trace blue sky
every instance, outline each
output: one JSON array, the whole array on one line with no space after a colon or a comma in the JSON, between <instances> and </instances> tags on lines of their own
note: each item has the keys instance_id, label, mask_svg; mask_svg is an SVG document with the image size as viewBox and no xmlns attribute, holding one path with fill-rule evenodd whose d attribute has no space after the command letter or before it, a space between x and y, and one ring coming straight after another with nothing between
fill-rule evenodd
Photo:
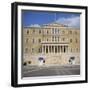
<instances>
[{"instance_id":1,"label":"blue sky","mask_svg":"<svg viewBox=\"0 0 90 90\"><path fill-rule=\"evenodd\" d=\"M78 27L79 29L80 25L80 14L74 13L59 12L49 12L45 11L47 12L41 11L33 11L27 10L29 11L24 10L23 12L22 10L22 22L24 27L27 26L38 26L43 24L47 24L50 23L55 22L67 25L73 27Z\"/></svg>"}]
</instances>

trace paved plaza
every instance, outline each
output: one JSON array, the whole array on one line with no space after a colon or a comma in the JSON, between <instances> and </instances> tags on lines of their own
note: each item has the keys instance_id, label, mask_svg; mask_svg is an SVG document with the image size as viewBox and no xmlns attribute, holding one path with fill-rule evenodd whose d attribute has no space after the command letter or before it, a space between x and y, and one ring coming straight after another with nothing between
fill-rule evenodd
<instances>
[{"instance_id":1,"label":"paved plaza","mask_svg":"<svg viewBox=\"0 0 90 90\"><path fill-rule=\"evenodd\" d=\"M80 65L69 65L65 66L29 66L23 67L23 69L22 76L25 77L31 77L44 76L50 76L63 75L80 75Z\"/></svg>"}]
</instances>

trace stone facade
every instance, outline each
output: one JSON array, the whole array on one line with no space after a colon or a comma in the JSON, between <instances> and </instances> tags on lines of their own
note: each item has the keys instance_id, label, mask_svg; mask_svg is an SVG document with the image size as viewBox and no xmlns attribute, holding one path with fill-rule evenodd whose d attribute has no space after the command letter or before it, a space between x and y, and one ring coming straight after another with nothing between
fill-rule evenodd
<instances>
[{"instance_id":1,"label":"stone facade","mask_svg":"<svg viewBox=\"0 0 90 90\"><path fill-rule=\"evenodd\" d=\"M23 63L27 63L27 65L58 65L75 64L80 64L80 30L78 28L68 27L68 26L56 23L52 23L50 24L46 24L39 27L24 27L23 30L23 34L22 36L23 40L22 40L23 45L22 49L23 47ZM42 59L44 60L39 60L40 57L44 58ZM72 59L74 60L69 60Z\"/></svg>"}]
</instances>

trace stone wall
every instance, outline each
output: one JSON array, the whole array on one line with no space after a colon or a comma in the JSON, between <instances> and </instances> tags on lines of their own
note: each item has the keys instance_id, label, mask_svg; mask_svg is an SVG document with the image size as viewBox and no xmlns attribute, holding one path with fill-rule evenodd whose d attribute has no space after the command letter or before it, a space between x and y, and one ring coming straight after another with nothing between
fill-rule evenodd
<instances>
[{"instance_id":1,"label":"stone wall","mask_svg":"<svg viewBox=\"0 0 90 90\"><path fill-rule=\"evenodd\" d=\"M45 61L45 63L41 64L46 66L51 65L65 65L76 64L74 65L79 64L80 64L80 57L79 53L74 54L76 53L72 54L51 54L43 55L39 54L27 56L26 55L23 61L24 62L26 62L28 66L29 65L34 65L38 66L40 64L39 57L43 57ZM70 57L75 57L74 62L75 63L70 63L69 61ZM29 63L30 62L32 63Z\"/></svg>"}]
</instances>

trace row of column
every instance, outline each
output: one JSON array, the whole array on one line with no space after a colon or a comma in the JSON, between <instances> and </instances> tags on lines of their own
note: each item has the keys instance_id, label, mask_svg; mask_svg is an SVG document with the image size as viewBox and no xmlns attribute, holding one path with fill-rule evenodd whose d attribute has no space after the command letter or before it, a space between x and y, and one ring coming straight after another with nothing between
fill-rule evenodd
<instances>
[{"instance_id":1,"label":"row of column","mask_svg":"<svg viewBox=\"0 0 90 90\"><path fill-rule=\"evenodd\" d=\"M64 53L68 52L68 46L67 45L61 46L57 46L51 45L53 46L49 45L43 45L42 48L42 53Z\"/></svg>"}]
</instances>

